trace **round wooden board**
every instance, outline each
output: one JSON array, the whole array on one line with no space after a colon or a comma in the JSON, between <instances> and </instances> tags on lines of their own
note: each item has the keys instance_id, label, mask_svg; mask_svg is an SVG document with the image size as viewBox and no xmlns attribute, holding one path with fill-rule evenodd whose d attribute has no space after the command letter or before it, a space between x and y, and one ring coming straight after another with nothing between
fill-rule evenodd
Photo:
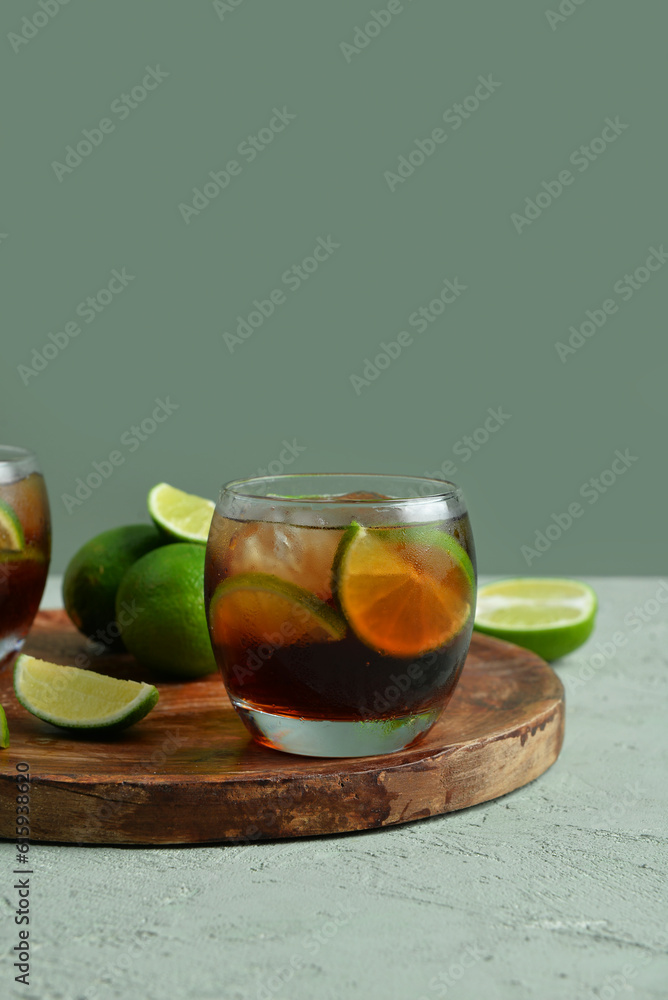
<instances>
[{"instance_id":1,"label":"round wooden board","mask_svg":"<svg viewBox=\"0 0 668 1000\"><path fill-rule=\"evenodd\" d=\"M232 709L219 675L185 683L160 683L160 700L153 712L136 726L104 742L71 735L39 721L20 707L13 693L11 668L0 674L0 701L6 709L11 737L11 748L0 751L0 838L15 839L17 762L28 762L31 776L30 812L31 840L88 844L180 844L252 840L349 832L408 822L460 809L506 794L541 775L557 758L562 744L564 724L564 690L554 671L535 654L475 632L461 680L445 713L425 738L411 749L386 756L344 759L302 757L273 751L255 744ZM28 653L58 662L69 663L87 647L62 611L39 613L25 649ZM117 676L151 680L129 655L93 660L91 668Z\"/></svg>"}]
</instances>

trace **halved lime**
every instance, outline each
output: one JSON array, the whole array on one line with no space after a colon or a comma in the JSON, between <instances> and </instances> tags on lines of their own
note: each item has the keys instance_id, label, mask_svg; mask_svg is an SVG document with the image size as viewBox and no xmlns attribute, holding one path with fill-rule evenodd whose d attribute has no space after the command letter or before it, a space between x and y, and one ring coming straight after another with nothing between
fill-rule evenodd
<instances>
[{"instance_id":1,"label":"halved lime","mask_svg":"<svg viewBox=\"0 0 668 1000\"><path fill-rule=\"evenodd\" d=\"M496 582L480 588L474 627L479 631L507 640L535 652L546 660L554 660L573 651L585 642L593 630L597 608L596 593L587 585L576 580L547 578L520 578Z\"/></svg>"},{"instance_id":2,"label":"halved lime","mask_svg":"<svg viewBox=\"0 0 668 1000\"><path fill-rule=\"evenodd\" d=\"M305 589L271 574L259 573L245 573L226 579L218 585L210 603L209 620L214 641L229 644L268 643L277 647L303 642L326 642L342 639L346 632L346 622L336 610Z\"/></svg>"},{"instance_id":3,"label":"halved lime","mask_svg":"<svg viewBox=\"0 0 668 1000\"><path fill-rule=\"evenodd\" d=\"M333 573L337 598L346 619L359 639L377 652L398 657L417 657L448 644L471 620L474 598L474 575L470 559L455 539L433 527L365 528L353 522L343 535L334 562Z\"/></svg>"},{"instance_id":4,"label":"halved lime","mask_svg":"<svg viewBox=\"0 0 668 1000\"><path fill-rule=\"evenodd\" d=\"M0 705L0 748L3 749L8 748L10 744L10 736L6 716L3 707Z\"/></svg>"},{"instance_id":5,"label":"halved lime","mask_svg":"<svg viewBox=\"0 0 668 1000\"><path fill-rule=\"evenodd\" d=\"M165 483L160 483L152 488L148 495L148 510L154 522L170 536L179 540L206 543L215 506L212 501L184 492Z\"/></svg>"},{"instance_id":6,"label":"halved lime","mask_svg":"<svg viewBox=\"0 0 668 1000\"><path fill-rule=\"evenodd\" d=\"M5 502L0 499L0 551L9 552L18 552L22 551L25 545L24 535L21 523L13 509Z\"/></svg>"},{"instance_id":7,"label":"halved lime","mask_svg":"<svg viewBox=\"0 0 668 1000\"><path fill-rule=\"evenodd\" d=\"M18 700L25 709L42 720L60 728L90 730L103 729L107 731L124 729L143 718L156 704L159 696L156 688L149 684L116 679L92 671L52 663L23 654L17 659L14 669L14 688Z\"/></svg>"}]
</instances>

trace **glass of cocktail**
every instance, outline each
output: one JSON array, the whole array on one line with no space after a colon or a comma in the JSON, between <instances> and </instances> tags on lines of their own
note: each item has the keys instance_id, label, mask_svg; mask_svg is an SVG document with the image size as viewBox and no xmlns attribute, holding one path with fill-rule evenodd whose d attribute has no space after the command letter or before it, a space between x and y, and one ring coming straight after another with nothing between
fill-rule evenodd
<instances>
[{"instance_id":1,"label":"glass of cocktail","mask_svg":"<svg viewBox=\"0 0 668 1000\"><path fill-rule=\"evenodd\" d=\"M468 515L461 491L453 484L436 480L380 475L327 475L261 477L230 483L222 491L210 526L205 571L205 603L213 650L234 708L257 741L282 751L317 756L362 756L395 752L418 740L435 722L453 693L467 654L474 620L476 584L475 557Z\"/></svg>"},{"instance_id":2,"label":"glass of cocktail","mask_svg":"<svg viewBox=\"0 0 668 1000\"><path fill-rule=\"evenodd\" d=\"M51 541L49 505L44 480L34 455L22 448L0 445L0 668L21 648L39 607L48 571Z\"/></svg>"}]
</instances>

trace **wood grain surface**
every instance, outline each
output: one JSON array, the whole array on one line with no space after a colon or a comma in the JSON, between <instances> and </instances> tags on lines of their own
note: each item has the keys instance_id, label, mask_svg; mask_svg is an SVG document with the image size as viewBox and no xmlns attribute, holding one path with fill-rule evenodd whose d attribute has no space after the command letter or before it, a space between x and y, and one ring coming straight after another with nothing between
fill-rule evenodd
<instances>
[{"instance_id":1,"label":"wood grain surface","mask_svg":"<svg viewBox=\"0 0 668 1000\"><path fill-rule=\"evenodd\" d=\"M0 674L0 700L8 714L11 748L0 752L0 838L15 838L16 763L29 763L31 780L31 839L35 841L123 844L176 844L253 840L348 832L408 822L464 808L505 794L540 776L556 759L562 746L564 723L564 691L554 671L535 654L476 632L460 682L444 714L428 734L410 749L385 756L348 759L301 757L264 748L253 741L231 707L219 675L190 682L159 682L160 700L153 712L130 730L102 741L58 730L28 714L14 698L10 668ZM71 663L87 646L61 610L38 614L25 651L56 662ZM90 668L116 676L153 681L129 655L91 658Z\"/></svg>"}]
</instances>

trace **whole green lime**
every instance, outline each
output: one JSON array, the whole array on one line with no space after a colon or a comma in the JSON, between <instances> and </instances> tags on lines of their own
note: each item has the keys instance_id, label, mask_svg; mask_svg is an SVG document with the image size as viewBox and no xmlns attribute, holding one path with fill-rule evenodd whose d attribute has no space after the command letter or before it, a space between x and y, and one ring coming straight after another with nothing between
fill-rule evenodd
<instances>
[{"instance_id":1,"label":"whole green lime","mask_svg":"<svg viewBox=\"0 0 668 1000\"><path fill-rule=\"evenodd\" d=\"M115 609L116 594L122 578L135 561L157 547L165 544L165 539L155 526L138 524L125 526L106 531L96 536L81 547L71 559L65 571L62 589L64 604L69 616L77 628L86 636L110 649L122 649Z\"/></svg>"},{"instance_id":2,"label":"whole green lime","mask_svg":"<svg viewBox=\"0 0 668 1000\"><path fill-rule=\"evenodd\" d=\"M192 678L208 674L216 670L207 627L203 595L205 547L196 543L175 543L155 550L142 557L127 571L118 590L116 604L123 640L129 651L146 667L177 677ZM133 608L132 614L122 615L123 606Z\"/></svg>"}]
</instances>

